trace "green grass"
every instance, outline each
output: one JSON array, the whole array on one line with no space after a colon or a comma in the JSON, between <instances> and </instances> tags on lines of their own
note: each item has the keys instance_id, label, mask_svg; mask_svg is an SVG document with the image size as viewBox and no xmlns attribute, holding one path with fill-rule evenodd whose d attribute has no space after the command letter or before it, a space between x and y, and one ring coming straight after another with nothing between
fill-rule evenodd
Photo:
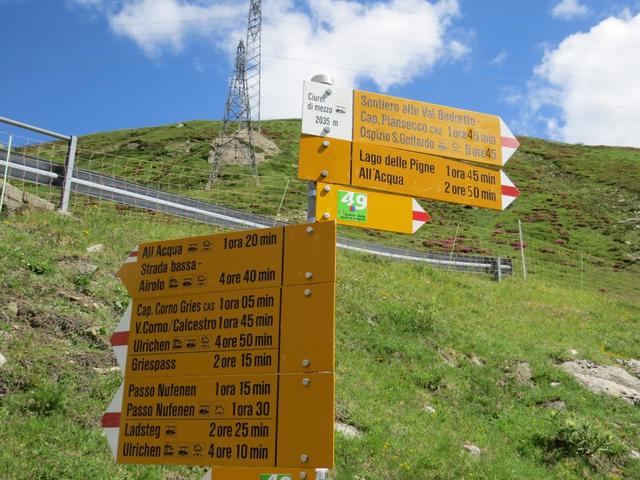
<instances>
[{"instance_id":1,"label":"green grass","mask_svg":"<svg viewBox=\"0 0 640 480\"><path fill-rule=\"evenodd\" d=\"M434 220L411 236L344 228L345 235L429 251L450 252L455 239L455 252L469 254L518 257L518 219L523 220L526 250L532 274L544 274L554 265L568 271L568 278L574 285L582 281L576 272L605 264L610 272L626 271L636 274L640 273L640 224L638 208L640 201L640 149L570 145L521 137L521 146L504 169L523 194L504 213L431 201L421 201ZM280 147L281 152L257 166L260 178L257 184L247 165L223 165L220 179L208 193L205 189L210 168L207 161L211 140L217 136L218 122L198 121L185 122L182 128L172 125L93 134L80 138L78 160L79 167L108 173L153 187L184 194L247 211L274 216L279 212L281 219L297 222L304 220L306 207L306 183L295 180L300 126L299 120L263 121L262 133ZM615 276L599 282L594 274L590 279L596 288L630 282L626 276L618 283ZM585 260L580 264L580 251Z\"/></svg>"},{"instance_id":2,"label":"green grass","mask_svg":"<svg viewBox=\"0 0 640 480\"><path fill-rule=\"evenodd\" d=\"M343 251L338 254L337 325L337 418L362 430L360 439L337 437L335 478L340 480L513 479L640 479L640 462L629 459L627 451L640 445L640 410L621 401L591 394L556 366L578 349L578 357L609 365L619 358L640 358L638 267L627 257L637 253L639 234L633 223L617 223L638 215L640 156L637 150L572 146L522 138L523 146L506 169L524 194L508 211L500 213L425 202L435 221L414 237L341 229L342 234L426 250L449 251L456 223L464 224L457 252L517 254L511 245L515 220L524 219L531 274L527 282L520 275L497 284L489 276L455 273ZM128 303L127 293L113 273L138 242L214 233L216 228L75 197L72 217L33 212L0 219L0 350L9 361L0 371L0 478L200 479L203 468L119 466L113 460L98 423L120 382L108 339ZM169 185L174 178L176 191L214 199L245 210L274 214L278 207L266 193L295 173L299 122L265 122L263 131L281 145L282 153L262 164L260 185L243 175L242 165L226 173L216 192L208 194L201 188L206 184L208 143L216 128L210 122L187 122L184 128L168 127L98 134L81 139L81 150L114 152L119 160L81 156L84 167L100 167L136 181ZM285 203L284 214L300 220L306 200L304 184L293 182ZM584 257L588 276L598 276L600 288L584 288L574 270L581 250L592 254ZM167 169L164 174L144 168L159 155L175 169L203 173L187 179ZM527 361L534 372L533 386L520 386L512 377L517 363ZM89 262L99 267L94 274L79 274L77 262ZM466 442L479 446L484 454L475 458L462 448ZM103 252L89 255L84 249L96 243L106 244ZM560 413L544 405L560 399L567 409ZM455 367L444 362L442 352L455 359ZM182 148L187 139L194 144L187 155Z\"/></svg>"},{"instance_id":3,"label":"green grass","mask_svg":"<svg viewBox=\"0 0 640 480\"><path fill-rule=\"evenodd\" d=\"M337 479L520 478L611 478L612 471L621 478L638 478L639 463L628 461L620 449L595 459L578 449L554 456L547 446L563 438L555 412L541 406L545 401L563 399L569 413L588 427L585 441L606 431L612 444L633 447L640 438L640 410L617 400L595 396L584 390L554 365L569 356L568 349L578 349L581 358L611 364L614 358L639 358L638 297L610 298L607 294L552 287L543 281L514 279L498 284L484 276L458 274L410 264L392 262L342 251L338 256L337 323L337 397L339 418L365 432L361 438L350 440L337 436ZM0 465L0 478L200 478L202 469L116 466L97 425L120 380L117 373L100 373L115 364L107 340L129 299L113 273L129 250L140 240L186 236L213 231L208 227L98 208L70 217L47 214L29 214L4 219L0 230L1 260L8 267L1 277L0 315L7 335L1 336L0 349L9 360L1 374L0 435L4 439ZM534 387L516 385L509 374L518 361L528 361L534 370ZM88 260L100 268L80 284L68 258ZM461 449L466 441L477 444L485 453L477 459ZM457 368L445 365L438 351L447 350L459 359ZM98 241L107 244L103 253L87 255L83 249ZM11 301L19 303L19 313L15 317L4 308ZM98 339L86 333L86 328L98 325ZM486 362L482 367L470 362L474 355ZM433 405L436 414L425 413L424 405ZM550 387L551 381L561 381L561 387Z\"/></svg>"}]
</instances>

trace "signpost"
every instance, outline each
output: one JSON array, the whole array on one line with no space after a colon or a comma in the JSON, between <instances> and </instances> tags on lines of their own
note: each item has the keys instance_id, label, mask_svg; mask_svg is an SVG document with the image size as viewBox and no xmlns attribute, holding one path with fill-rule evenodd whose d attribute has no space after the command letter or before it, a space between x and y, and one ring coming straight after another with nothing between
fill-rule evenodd
<instances>
[{"instance_id":1,"label":"signpost","mask_svg":"<svg viewBox=\"0 0 640 480\"><path fill-rule=\"evenodd\" d=\"M369 92L344 89L316 82L304 82L302 133L317 136L371 144L468 161L493 166L502 167L518 148L519 143L504 122L496 116Z\"/></svg>"},{"instance_id":2,"label":"signpost","mask_svg":"<svg viewBox=\"0 0 640 480\"><path fill-rule=\"evenodd\" d=\"M331 185L319 182L317 186L318 192L316 202L316 217L318 221L335 220L339 224L410 234L414 233L431 218L414 198L364 189L356 189L352 187L339 185Z\"/></svg>"},{"instance_id":3,"label":"signpost","mask_svg":"<svg viewBox=\"0 0 640 480\"><path fill-rule=\"evenodd\" d=\"M504 122L497 116L369 92L339 88L327 83L329 77L317 76L316 81L304 82L302 127L297 178L314 182L310 188L309 218L334 219L340 224L403 233L413 233L430 218L412 197L442 201L501 211L508 207L521 193L501 169L520 145Z\"/></svg>"},{"instance_id":4,"label":"signpost","mask_svg":"<svg viewBox=\"0 0 640 480\"><path fill-rule=\"evenodd\" d=\"M312 225L300 225L142 244L118 272L134 299L111 339L124 375L124 382L103 418L103 425L118 463L215 465L229 467L262 467L261 474L284 475L313 467L333 467L335 266L335 222Z\"/></svg>"},{"instance_id":5,"label":"signpost","mask_svg":"<svg viewBox=\"0 0 640 480\"><path fill-rule=\"evenodd\" d=\"M434 156L362 143L308 136L303 136L300 141L299 168L298 175L301 179L359 187L428 199L498 210L504 210L521 194L504 172L490 168Z\"/></svg>"}]
</instances>

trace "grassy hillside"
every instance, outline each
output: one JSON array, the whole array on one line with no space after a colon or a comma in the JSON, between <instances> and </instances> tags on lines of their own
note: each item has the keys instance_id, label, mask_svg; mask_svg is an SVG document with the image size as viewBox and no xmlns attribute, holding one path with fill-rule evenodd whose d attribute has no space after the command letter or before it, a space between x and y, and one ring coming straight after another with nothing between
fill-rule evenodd
<instances>
[{"instance_id":1,"label":"grassy hillside","mask_svg":"<svg viewBox=\"0 0 640 480\"><path fill-rule=\"evenodd\" d=\"M564 278L573 285L584 284L599 288L632 284L628 276L602 276L603 271L640 273L640 150L627 148L589 147L548 142L531 138L520 138L522 145L506 166L506 170L523 194L507 211L498 212L431 201L420 201L434 219L411 237L345 228L343 234L422 250L516 257L521 274L517 219L523 222L528 273ZM292 221L303 221L306 208L306 184L295 179L300 125L298 120L263 122L263 134L278 144L282 151L258 166L260 180L257 186L247 166L237 165L224 166L221 179L210 192L204 190L210 169L207 160L210 139L215 138L218 125L212 122L197 121L162 127L111 132L83 137L80 141L80 166L108 172L148 185L189 195L253 212L266 214Z\"/></svg>"},{"instance_id":2,"label":"grassy hillside","mask_svg":"<svg viewBox=\"0 0 640 480\"><path fill-rule=\"evenodd\" d=\"M603 364L616 364L616 359L640 358L638 271L639 229L632 219L640 216L640 151L563 145L522 138L523 147L508 164L507 172L524 193L511 209L502 213L424 202L436 221L413 238L344 229L341 233L424 249L448 251L458 222L467 238L457 240L456 251L518 253L512 248L514 223L520 217L525 223L527 249L534 271L526 283L520 275L499 284L484 276L448 272L346 252L338 254L337 323L337 418L363 432L360 438L337 437L335 478L342 480L402 479L571 479L640 478L640 462L628 456L640 443L640 409L636 406L588 392L556 366L565 359L584 358ZM99 428L99 419L121 381L107 340L129 301L125 290L113 273L137 242L215 232L211 227L76 199L72 217L30 212L0 219L0 352L9 360L0 370L0 478L200 479L203 469L116 466ZM242 166L229 167L214 192L206 192L208 142L216 128L209 122L187 122L182 129L174 126L99 134L81 139L81 167L110 171L143 183L228 203L235 207L275 215L288 177L294 176L299 124L293 121L266 122L263 132L278 143L283 152L258 167L262 175L258 187ZM558 280L559 262L579 260L581 251L589 252L594 260L587 272L605 280L607 288L584 288L580 282ZM302 217L306 186L292 180L281 213L294 220ZM519 383L516 375L523 361L531 365L532 380ZM482 454L476 457L463 448L464 443L478 446ZM86 247L104 243L103 252L87 253ZM99 267L87 274L86 263Z\"/></svg>"}]
</instances>

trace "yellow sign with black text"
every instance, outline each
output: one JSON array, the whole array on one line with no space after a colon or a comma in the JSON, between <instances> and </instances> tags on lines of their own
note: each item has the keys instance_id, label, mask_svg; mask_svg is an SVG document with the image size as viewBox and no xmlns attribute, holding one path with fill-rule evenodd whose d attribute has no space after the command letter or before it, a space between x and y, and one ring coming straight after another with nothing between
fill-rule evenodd
<instances>
[{"instance_id":1,"label":"yellow sign with black text","mask_svg":"<svg viewBox=\"0 0 640 480\"><path fill-rule=\"evenodd\" d=\"M369 144L348 142L334 139L327 141L320 138L304 136L300 140L299 178L307 180L347 185L428 199L502 211L510 202L506 199L519 195L508 178L502 171L444 158ZM327 142L325 147L317 148L323 142Z\"/></svg>"},{"instance_id":2,"label":"yellow sign with black text","mask_svg":"<svg viewBox=\"0 0 640 480\"><path fill-rule=\"evenodd\" d=\"M141 244L120 269L118 274L133 298L153 298L162 296L259 288L333 281L335 277L335 233L331 234L330 226L307 233L307 225L291 226L214 235ZM319 254L310 257L307 253L311 247ZM313 278L306 278L309 271L314 272Z\"/></svg>"},{"instance_id":3,"label":"yellow sign with black text","mask_svg":"<svg viewBox=\"0 0 640 480\"><path fill-rule=\"evenodd\" d=\"M118 448L118 463L166 463L200 465L253 466L286 466L303 468L302 455L313 458L316 465L333 465L333 441L327 441L333 422L334 373L312 373L228 376L218 378L204 377L166 377L158 379L132 379L125 382Z\"/></svg>"},{"instance_id":4,"label":"yellow sign with black text","mask_svg":"<svg viewBox=\"0 0 640 480\"><path fill-rule=\"evenodd\" d=\"M501 167L503 163L501 145L501 122L499 117L486 114L375 93L355 90L354 95L354 118L353 141L448 157Z\"/></svg>"},{"instance_id":5,"label":"yellow sign with black text","mask_svg":"<svg viewBox=\"0 0 640 480\"><path fill-rule=\"evenodd\" d=\"M101 420L105 434L119 463L212 465L235 467L264 467L263 473L282 468L302 471L306 468L333 467L333 424L335 408L335 314L336 222L308 225L298 225L140 244L118 273L134 299L110 339L125 379Z\"/></svg>"}]
</instances>

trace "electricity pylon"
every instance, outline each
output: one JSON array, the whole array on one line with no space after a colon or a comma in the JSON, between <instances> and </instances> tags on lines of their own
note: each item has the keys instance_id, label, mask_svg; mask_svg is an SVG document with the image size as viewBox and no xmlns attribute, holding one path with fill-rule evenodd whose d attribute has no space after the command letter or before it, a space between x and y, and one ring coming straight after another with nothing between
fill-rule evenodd
<instances>
[{"instance_id":1,"label":"electricity pylon","mask_svg":"<svg viewBox=\"0 0 640 480\"><path fill-rule=\"evenodd\" d=\"M260 109L261 99L261 25L262 21L261 8L261 0L250 0L250 5L248 19L248 25L246 43L246 67L249 102L251 110L251 120L254 126L254 130L261 131L261 113Z\"/></svg>"},{"instance_id":2,"label":"electricity pylon","mask_svg":"<svg viewBox=\"0 0 640 480\"><path fill-rule=\"evenodd\" d=\"M252 116L247 83L246 60L246 52L244 43L242 39L238 44L233 78L231 80L222 125L209 153L209 162L212 166L206 189L211 189L211 184L216 180L222 163L250 163L252 174L257 177L256 157L253 137Z\"/></svg>"}]
</instances>

